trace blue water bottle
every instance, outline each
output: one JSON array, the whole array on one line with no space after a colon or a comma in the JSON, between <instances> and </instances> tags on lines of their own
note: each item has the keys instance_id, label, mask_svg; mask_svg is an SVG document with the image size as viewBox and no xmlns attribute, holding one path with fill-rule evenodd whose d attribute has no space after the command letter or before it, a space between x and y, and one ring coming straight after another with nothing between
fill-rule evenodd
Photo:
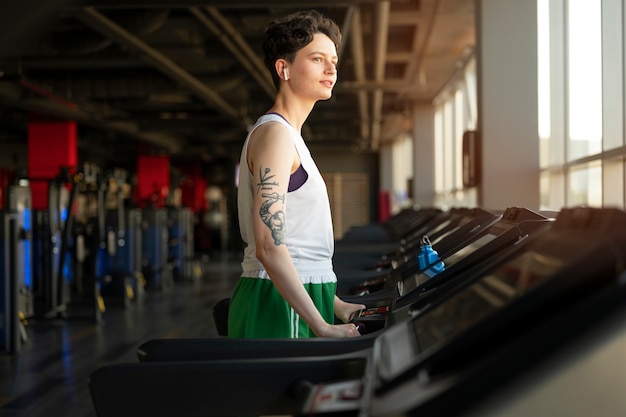
<instances>
[{"instance_id":1,"label":"blue water bottle","mask_svg":"<svg viewBox=\"0 0 626 417\"><path fill-rule=\"evenodd\" d=\"M444 263L440 259L438 254L432 247L432 245L427 235L424 235L420 244L420 249L417 256L419 269L429 278L431 278L446 269Z\"/></svg>"}]
</instances>

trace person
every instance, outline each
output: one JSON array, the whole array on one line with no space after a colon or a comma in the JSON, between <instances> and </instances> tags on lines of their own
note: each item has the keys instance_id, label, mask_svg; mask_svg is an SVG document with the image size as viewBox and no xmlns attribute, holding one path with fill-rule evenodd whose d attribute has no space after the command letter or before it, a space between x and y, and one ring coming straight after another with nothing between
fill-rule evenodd
<instances>
[{"instance_id":1,"label":"person","mask_svg":"<svg viewBox=\"0 0 626 417\"><path fill-rule=\"evenodd\" d=\"M244 249L242 272L231 297L228 317L228 336L249 338L355 337L360 335L356 325L349 322L350 316L365 305L345 302L336 296L336 277L332 264L334 241L329 200L324 181L301 135L302 127L317 101L330 99L337 77L337 48L341 40L341 33L336 23L319 12L312 10L294 13L270 23L266 29L263 47L266 65L271 72L277 91L273 105L250 129L241 153L238 196L238 214ZM335 315L343 323L335 324Z\"/></svg>"}]
</instances>

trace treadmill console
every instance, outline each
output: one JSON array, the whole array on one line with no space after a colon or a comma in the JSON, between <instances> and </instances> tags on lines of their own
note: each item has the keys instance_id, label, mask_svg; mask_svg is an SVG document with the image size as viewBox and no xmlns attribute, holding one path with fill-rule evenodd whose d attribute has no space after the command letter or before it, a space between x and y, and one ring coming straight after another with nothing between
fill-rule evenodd
<instances>
[{"instance_id":1,"label":"treadmill console","mask_svg":"<svg viewBox=\"0 0 626 417\"><path fill-rule=\"evenodd\" d=\"M364 416L411 414L452 386L462 383L464 374L480 375L479 363L528 334L547 318L567 314L572 308L593 295L619 282L626 259L626 212L610 209L577 208L562 211L553 228L524 241L505 257L501 257L475 273L475 277L446 297L414 312L412 318L388 328L377 338L368 360L366 373L361 379L314 386L302 409L302 414L334 413ZM507 376L508 369L500 369L503 379Z\"/></svg>"}]
</instances>

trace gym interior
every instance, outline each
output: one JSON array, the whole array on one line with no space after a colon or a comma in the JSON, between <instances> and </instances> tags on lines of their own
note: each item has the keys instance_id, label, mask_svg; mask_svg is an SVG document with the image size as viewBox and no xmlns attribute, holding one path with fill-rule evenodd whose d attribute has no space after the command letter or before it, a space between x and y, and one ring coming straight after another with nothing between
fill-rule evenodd
<instances>
[{"instance_id":1,"label":"gym interior","mask_svg":"<svg viewBox=\"0 0 626 417\"><path fill-rule=\"evenodd\" d=\"M626 349L626 139L624 121L626 110L626 6L619 0L534 0L363 0L271 1L262 5L246 0L163 1L159 0L29 1L2 7L0 57L0 414L7 417L70 416L85 417L290 415L299 416L612 416L626 415L624 356ZM266 109L273 92L261 70L259 36L270 19L301 8L316 8L335 18L344 32L339 81L333 99L317 105L303 132L327 184L335 232L334 266L339 297L367 306L352 317L362 336L351 339L236 339L227 337L228 302L241 271L242 248L236 213L238 158L249 123Z\"/></svg>"}]
</instances>

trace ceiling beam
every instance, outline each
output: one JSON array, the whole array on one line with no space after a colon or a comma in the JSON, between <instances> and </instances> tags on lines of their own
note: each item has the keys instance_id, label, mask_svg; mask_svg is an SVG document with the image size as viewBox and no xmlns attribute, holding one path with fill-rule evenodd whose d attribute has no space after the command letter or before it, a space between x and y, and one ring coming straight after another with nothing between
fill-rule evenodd
<instances>
[{"instance_id":1,"label":"ceiling beam","mask_svg":"<svg viewBox=\"0 0 626 417\"><path fill-rule=\"evenodd\" d=\"M209 87L173 61L126 30L92 7L86 7L77 12L76 17L91 28L129 49L139 54L141 58L169 77L187 88L196 96L221 113L233 120L243 121L245 126L250 123L240 113Z\"/></svg>"},{"instance_id":2,"label":"ceiling beam","mask_svg":"<svg viewBox=\"0 0 626 417\"><path fill-rule=\"evenodd\" d=\"M376 13L377 19L376 26L378 35L375 43L374 82L379 83L384 82L385 76L385 69L388 40L389 21L390 11L390 3L387 1L376 4ZM380 143L382 126L382 111L384 91L380 88L374 90L372 104L371 137L370 146L373 151L377 151Z\"/></svg>"},{"instance_id":3,"label":"ceiling beam","mask_svg":"<svg viewBox=\"0 0 626 417\"><path fill-rule=\"evenodd\" d=\"M95 7L101 9L130 9L145 8L156 9L160 8L175 9L181 9L193 7L205 7L209 6L234 8L256 8L279 7L294 8L330 6L334 7L351 6L367 3L378 3L384 1L402 3L407 2L407 0L295 0L268 0L264 1L252 0L145 0L76 0L62 6L67 9L79 9L85 7Z\"/></svg>"},{"instance_id":4,"label":"ceiling beam","mask_svg":"<svg viewBox=\"0 0 626 417\"><path fill-rule=\"evenodd\" d=\"M48 99L40 98L23 99L17 100L4 96L3 92L0 92L0 105L14 108L18 108L24 111L51 116L63 120L72 120L84 125L104 131L117 133L132 137L142 142L148 143L165 149L171 153L176 155L184 144L181 139L173 137L165 133L142 132L136 123L129 121L111 121L101 120L95 115L89 113L78 108L73 109Z\"/></svg>"},{"instance_id":5,"label":"ceiling beam","mask_svg":"<svg viewBox=\"0 0 626 417\"><path fill-rule=\"evenodd\" d=\"M352 55L354 62L354 75L357 83L363 83L366 81L365 62L365 57L363 41L363 33L360 8L356 8L353 21L351 28L351 35L350 37L352 49ZM369 141L370 137L369 129L370 119L369 114L368 95L366 90L362 89L356 89L358 100L360 127L360 141Z\"/></svg>"},{"instance_id":6,"label":"ceiling beam","mask_svg":"<svg viewBox=\"0 0 626 417\"><path fill-rule=\"evenodd\" d=\"M390 93L416 93L424 90L416 81L411 83L400 79L395 80L388 80L379 82L371 81L343 81L337 85L336 90L341 92L356 91L375 91L379 90Z\"/></svg>"},{"instance_id":7,"label":"ceiling beam","mask_svg":"<svg viewBox=\"0 0 626 417\"><path fill-rule=\"evenodd\" d=\"M214 7L207 7L205 10L195 7L188 9L201 23L215 35L257 82L270 98L274 98L276 91L271 77L266 69L262 60L258 57L232 24Z\"/></svg>"},{"instance_id":8,"label":"ceiling beam","mask_svg":"<svg viewBox=\"0 0 626 417\"><path fill-rule=\"evenodd\" d=\"M71 120L87 126L110 132L116 132L165 149L174 154L179 152L180 148L186 144L182 139L160 132L158 134L140 131L137 122L124 120L108 120L100 113L91 111L72 102L67 101L61 97L57 96L41 87L22 79L19 83L5 82L0 83L0 107L15 108L26 112L49 116L64 120ZM35 93L37 97L24 99L22 89L26 89Z\"/></svg>"},{"instance_id":9,"label":"ceiling beam","mask_svg":"<svg viewBox=\"0 0 626 417\"><path fill-rule=\"evenodd\" d=\"M413 51L415 55L414 58L409 61L405 74L405 80L408 82L416 82L424 85L427 81L423 79L424 77L424 59L426 51L431 41L431 39L434 29L435 22L439 12L440 2L434 2L429 14L420 28L421 35L416 38L416 45Z\"/></svg>"}]
</instances>

